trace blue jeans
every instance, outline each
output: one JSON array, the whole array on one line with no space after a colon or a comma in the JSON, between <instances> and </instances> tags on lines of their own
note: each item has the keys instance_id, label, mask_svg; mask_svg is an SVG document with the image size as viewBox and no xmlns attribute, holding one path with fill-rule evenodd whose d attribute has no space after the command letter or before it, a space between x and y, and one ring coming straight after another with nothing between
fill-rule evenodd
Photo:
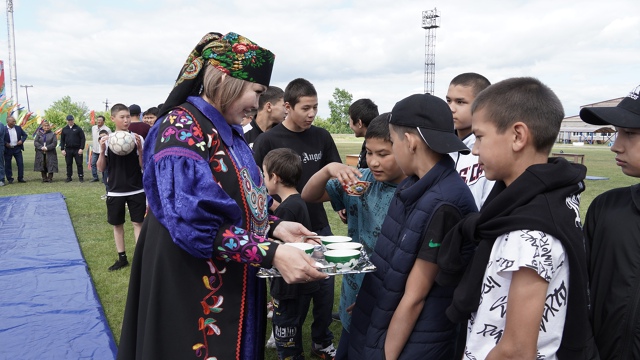
<instances>
[{"instance_id":1,"label":"blue jeans","mask_svg":"<svg viewBox=\"0 0 640 360\"><path fill-rule=\"evenodd\" d=\"M99 153L92 152L91 163L92 175L94 179L99 179L97 167L97 161L99 157ZM102 175L102 181L106 188L107 184L107 180L108 174L107 170L105 168L105 171L101 173Z\"/></svg>"},{"instance_id":2,"label":"blue jeans","mask_svg":"<svg viewBox=\"0 0 640 360\"><path fill-rule=\"evenodd\" d=\"M13 175L12 168L11 162L12 164L12 158L15 158L16 160L18 171L18 181L23 180L24 176L24 168L22 152L19 148L15 148L7 149L5 148L4 158L5 168L5 174L8 181L14 181Z\"/></svg>"}]
</instances>

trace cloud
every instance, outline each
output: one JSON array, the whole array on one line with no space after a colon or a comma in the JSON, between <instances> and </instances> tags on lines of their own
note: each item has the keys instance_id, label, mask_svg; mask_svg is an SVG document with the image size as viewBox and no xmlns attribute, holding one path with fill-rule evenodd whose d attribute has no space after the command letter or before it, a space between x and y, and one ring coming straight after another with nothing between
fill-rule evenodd
<instances>
[{"instance_id":1,"label":"cloud","mask_svg":"<svg viewBox=\"0 0 640 360\"><path fill-rule=\"evenodd\" d=\"M336 87L347 89L355 98L370 97L385 112L405 96L424 91L425 31L421 27L421 11L430 10L423 1L409 0L400 2L351 0L255 2L217 2L197 0L186 3L175 0L116 0L109 2L35 0L28 4L14 3L15 30L19 84L30 84L29 97L33 108L43 110L56 100L68 94L75 101L83 101L92 109L103 110L106 98L110 102L137 103L147 108L164 101L187 55L200 38L208 31L236 31L277 54L272 83L284 88L291 79L303 77L313 82L319 92L320 116L329 116L327 103ZM460 1L437 4L441 15L441 27L436 32L436 95L444 97L450 79L462 72L480 72L494 82L513 76L536 76L549 85L562 100L567 114L577 114L579 105L625 95L639 80L632 77L640 72L640 2L632 0L594 1ZM0 33L0 55L8 71L6 33ZM19 92L20 102L25 92Z\"/></svg>"}]
</instances>

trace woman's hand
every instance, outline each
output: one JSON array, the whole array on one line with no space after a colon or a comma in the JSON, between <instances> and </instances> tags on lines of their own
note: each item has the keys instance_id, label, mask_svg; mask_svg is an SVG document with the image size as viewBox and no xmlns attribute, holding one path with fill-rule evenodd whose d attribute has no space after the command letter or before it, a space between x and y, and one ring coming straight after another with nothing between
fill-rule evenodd
<instances>
[{"instance_id":1,"label":"woman's hand","mask_svg":"<svg viewBox=\"0 0 640 360\"><path fill-rule=\"evenodd\" d=\"M285 242L303 242L303 236L312 236L317 234L312 232L302 225L298 223L289 221L281 221L273 231L273 236Z\"/></svg>"},{"instance_id":2,"label":"woman's hand","mask_svg":"<svg viewBox=\"0 0 640 360\"><path fill-rule=\"evenodd\" d=\"M315 267L315 261L301 250L292 246L280 245L276 250L273 260L273 266L276 267L281 274L283 278L288 284L301 283L326 279L327 275L319 271Z\"/></svg>"}]
</instances>

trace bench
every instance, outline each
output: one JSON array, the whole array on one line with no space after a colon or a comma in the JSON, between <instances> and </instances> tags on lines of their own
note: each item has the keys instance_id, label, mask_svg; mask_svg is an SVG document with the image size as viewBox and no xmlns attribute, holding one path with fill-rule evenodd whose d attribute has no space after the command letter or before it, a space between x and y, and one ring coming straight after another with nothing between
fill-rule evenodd
<instances>
[{"instance_id":1,"label":"bench","mask_svg":"<svg viewBox=\"0 0 640 360\"><path fill-rule=\"evenodd\" d=\"M346 155L346 165L353 166L357 166L359 157L359 154L352 154L350 155Z\"/></svg>"},{"instance_id":2,"label":"bench","mask_svg":"<svg viewBox=\"0 0 640 360\"><path fill-rule=\"evenodd\" d=\"M575 163L584 164L584 154L568 153L551 153L552 157L562 157L569 161L570 162Z\"/></svg>"}]
</instances>

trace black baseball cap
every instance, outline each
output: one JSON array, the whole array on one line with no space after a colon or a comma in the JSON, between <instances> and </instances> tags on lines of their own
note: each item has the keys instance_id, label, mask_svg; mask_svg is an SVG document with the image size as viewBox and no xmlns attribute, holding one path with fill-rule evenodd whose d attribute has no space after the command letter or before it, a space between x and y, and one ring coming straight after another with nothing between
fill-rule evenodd
<instances>
[{"instance_id":1,"label":"black baseball cap","mask_svg":"<svg viewBox=\"0 0 640 360\"><path fill-rule=\"evenodd\" d=\"M395 125L403 126L411 128L417 128L422 138L433 151L442 154L446 154L454 152L460 152L468 155L470 151L458 137L455 133L452 113L449 107L445 101L435 96L428 94L414 94L396 103L392 110L389 123Z\"/></svg>"},{"instance_id":2,"label":"black baseball cap","mask_svg":"<svg viewBox=\"0 0 640 360\"><path fill-rule=\"evenodd\" d=\"M140 106L136 104L133 104L129 106L129 109L130 115L139 115L141 114L141 110Z\"/></svg>"},{"instance_id":3,"label":"black baseball cap","mask_svg":"<svg viewBox=\"0 0 640 360\"><path fill-rule=\"evenodd\" d=\"M72 121L74 120L74 116L70 114L68 116L67 114L66 120L68 121Z\"/></svg>"},{"instance_id":4,"label":"black baseball cap","mask_svg":"<svg viewBox=\"0 0 640 360\"><path fill-rule=\"evenodd\" d=\"M615 107L585 107L580 110L580 118L587 123L597 125L611 125L624 128L640 128L640 85L634 89Z\"/></svg>"}]
</instances>

